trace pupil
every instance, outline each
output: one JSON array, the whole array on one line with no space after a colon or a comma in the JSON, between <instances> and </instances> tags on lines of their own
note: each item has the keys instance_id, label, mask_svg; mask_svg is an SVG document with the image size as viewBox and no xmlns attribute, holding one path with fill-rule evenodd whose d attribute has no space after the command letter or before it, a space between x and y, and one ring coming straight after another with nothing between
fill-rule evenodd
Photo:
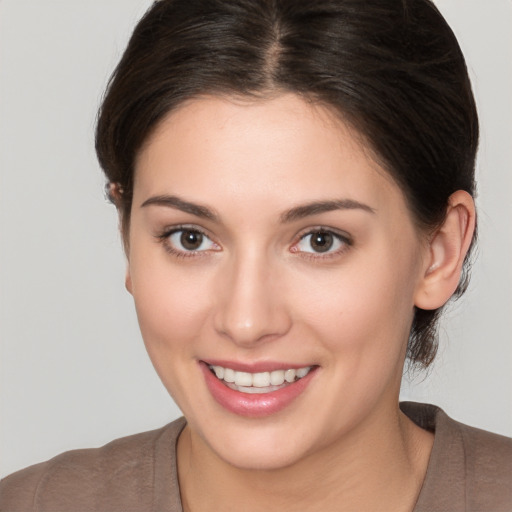
<instances>
[{"instance_id":1,"label":"pupil","mask_svg":"<svg viewBox=\"0 0 512 512\"><path fill-rule=\"evenodd\" d=\"M203 235L196 231L184 231L180 238L181 243L184 248L188 250L197 250L201 245L203 239Z\"/></svg>"},{"instance_id":2,"label":"pupil","mask_svg":"<svg viewBox=\"0 0 512 512\"><path fill-rule=\"evenodd\" d=\"M313 234L311 238L311 247L317 252L326 252L332 247L333 243L333 237L330 233L322 232L318 232Z\"/></svg>"}]
</instances>

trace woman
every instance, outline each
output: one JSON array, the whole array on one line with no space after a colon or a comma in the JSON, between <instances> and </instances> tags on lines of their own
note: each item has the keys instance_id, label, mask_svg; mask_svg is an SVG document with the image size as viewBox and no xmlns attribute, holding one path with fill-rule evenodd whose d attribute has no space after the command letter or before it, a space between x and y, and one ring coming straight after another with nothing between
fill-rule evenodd
<instances>
[{"instance_id":1,"label":"woman","mask_svg":"<svg viewBox=\"0 0 512 512\"><path fill-rule=\"evenodd\" d=\"M414 364L427 367L436 353L436 320L450 296L464 292L465 272L475 232L474 162L478 138L476 110L462 54L449 27L430 2L303 1L162 1L155 4L140 22L110 84L98 121L97 152L108 179L109 195L118 208L128 263L126 286L134 298L142 334L154 367L186 417L163 429L116 441L99 450L72 452L4 479L1 502L5 510L292 510L508 510L512 505L508 483L512 450L510 440L460 425L432 406L397 403L405 356Z\"/></svg>"}]
</instances>

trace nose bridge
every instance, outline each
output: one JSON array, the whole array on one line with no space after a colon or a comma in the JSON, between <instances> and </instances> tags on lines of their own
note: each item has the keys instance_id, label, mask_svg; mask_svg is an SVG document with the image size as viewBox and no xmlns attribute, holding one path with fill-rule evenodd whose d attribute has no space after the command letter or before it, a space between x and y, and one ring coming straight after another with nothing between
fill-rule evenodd
<instances>
[{"instance_id":1,"label":"nose bridge","mask_svg":"<svg viewBox=\"0 0 512 512\"><path fill-rule=\"evenodd\" d=\"M261 341L283 335L290 328L290 320L285 305L277 277L277 270L268 254L253 246L244 248L236 252L227 262L222 277L220 300L217 305L215 322L217 331L228 337L235 343L241 346L250 346Z\"/></svg>"}]
</instances>

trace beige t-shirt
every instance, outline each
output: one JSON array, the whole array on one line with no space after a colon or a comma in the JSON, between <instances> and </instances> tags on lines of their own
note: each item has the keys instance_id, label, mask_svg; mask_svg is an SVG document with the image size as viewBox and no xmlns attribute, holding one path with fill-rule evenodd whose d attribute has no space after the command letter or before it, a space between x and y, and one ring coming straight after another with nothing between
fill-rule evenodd
<instances>
[{"instance_id":1,"label":"beige t-shirt","mask_svg":"<svg viewBox=\"0 0 512 512\"><path fill-rule=\"evenodd\" d=\"M182 512L177 475L176 458L176 441L186 422L181 418L160 429L116 440L100 448L66 452L46 462L35 465L10 475L0 482L0 512L36 511L41 512L108 512L152 511L157 512ZM451 419L440 409L430 405L406 402L401 404L402 411L420 426L435 433L435 439L425 479L414 512L456 512L461 511L512 512L512 439L490 433L461 424Z\"/></svg>"}]
</instances>

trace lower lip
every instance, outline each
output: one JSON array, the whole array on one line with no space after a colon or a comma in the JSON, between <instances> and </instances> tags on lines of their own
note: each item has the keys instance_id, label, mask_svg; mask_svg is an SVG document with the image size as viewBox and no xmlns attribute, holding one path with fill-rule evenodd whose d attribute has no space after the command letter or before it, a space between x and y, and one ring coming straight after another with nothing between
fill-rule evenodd
<instances>
[{"instance_id":1,"label":"lower lip","mask_svg":"<svg viewBox=\"0 0 512 512\"><path fill-rule=\"evenodd\" d=\"M200 366L205 378L206 384L213 398L222 406L229 411L238 415L249 417L262 417L274 414L284 409L300 395L304 392L316 372L316 367L312 370L304 377L278 390L272 392L259 394L250 394L239 392L228 387L221 381L214 376L206 363L200 361Z\"/></svg>"}]
</instances>

